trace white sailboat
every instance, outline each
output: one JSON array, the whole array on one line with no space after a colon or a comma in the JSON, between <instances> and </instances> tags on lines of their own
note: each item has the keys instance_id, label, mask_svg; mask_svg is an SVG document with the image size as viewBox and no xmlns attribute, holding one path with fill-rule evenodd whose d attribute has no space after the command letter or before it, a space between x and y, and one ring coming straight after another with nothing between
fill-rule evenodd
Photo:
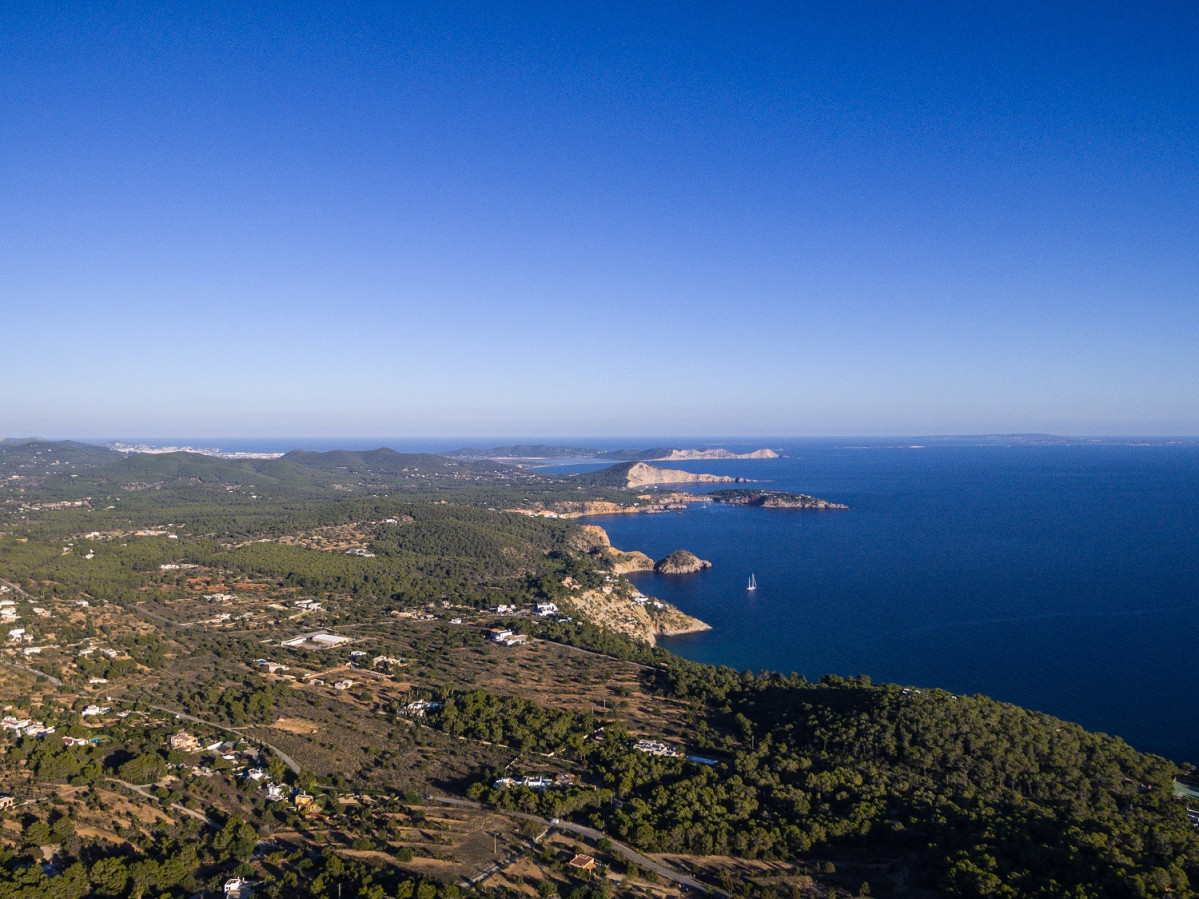
<instances>
[{"instance_id":1,"label":"white sailboat","mask_svg":"<svg viewBox=\"0 0 1199 899\"><path fill-rule=\"evenodd\" d=\"M757 589L756 579L753 573L750 574L748 584L747 591L753 591Z\"/></svg>"}]
</instances>

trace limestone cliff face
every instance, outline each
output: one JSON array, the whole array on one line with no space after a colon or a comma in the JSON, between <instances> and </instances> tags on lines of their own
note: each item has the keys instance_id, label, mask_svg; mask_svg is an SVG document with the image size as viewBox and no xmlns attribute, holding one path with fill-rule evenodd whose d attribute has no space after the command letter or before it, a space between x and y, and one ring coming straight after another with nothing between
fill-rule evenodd
<instances>
[{"instance_id":1,"label":"limestone cliff face","mask_svg":"<svg viewBox=\"0 0 1199 899\"><path fill-rule=\"evenodd\" d=\"M652 570L654 561L647 555L639 551L624 552L612 546L609 537L601 527L593 525L583 525L580 533L572 542L572 547L585 551L597 550L607 558L615 574L621 575L636 571Z\"/></svg>"},{"instance_id":2,"label":"limestone cliff face","mask_svg":"<svg viewBox=\"0 0 1199 899\"><path fill-rule=\"evenodd\" d=\"M606 550L611 548L610 538L603 528L595 525L582 525L578 535L571 539L572 548L587 552L594 549Z\"/></svg>"},{"instance_id":3,"label":"limestone cliff face","mask_svg":"<svg viewBox=\"0 0 1199 899\"><path fill-rule=\"evenodd\" d=\"M652 570L655 564L652 558L640 551L635 551L622 552L613 548L610 554L613 571L617 574L627 574L631 572Z\"/></svg>"},{"instance_id":4,"label":"limestone cliff face","mask_svg":"<svg viewBox=\"0 0 1199 899\"><path fill-rule=\"evenodd\" d=\"M667 455L651 461L729 460L752 460L775 459L780 458L779 454L773 450L764 448L747 453L738 454L724 449L707 449L703 450L691 449L674 449Z\"/></svg>"},{"instance_id":5,"label":"limestone cliff face","mask_svg":"<svg viewBox=\"0 0 1199 899\"><path fill-rule=\"evenodd\" d=\"M597 624L627 635L637 640L654 645L658 636L709 630L710 626L667 603L641 596L624 579L610 578L602 587L574 596L571 600L580 616ZM648 555L637 551L624 552L612 546L607 533L597 525L583 525L572 542L575 548L584 551L599 551L609 559L615 575L654 568L654 562ZM686 552L682 553L703 566L709 565Z\"/></svg>"},{"instance_id":6,"label":"limestone cliff face","mask_svg":"<svg viewBox=\"0 0 1199 899\"><path fill-rule=\"evenodd\" d=\"M745 479L707 474L697 474L680 470L660 468L639 462L629 467L627 474L627 486L631 488L661 484L690 483L742 483Z\"/></svg>"},{"instance_id":7,"label":"limestone cliff face","mask_svg":"<svg viewBox=\"0 0 1199 899\"><path fill-rule=\"evenodd\" d=\"M677 550L654 564L654 571L663 574L688 574L712 567L711 562L699 558L685 550Z\"/></svg>"}]
</instances>

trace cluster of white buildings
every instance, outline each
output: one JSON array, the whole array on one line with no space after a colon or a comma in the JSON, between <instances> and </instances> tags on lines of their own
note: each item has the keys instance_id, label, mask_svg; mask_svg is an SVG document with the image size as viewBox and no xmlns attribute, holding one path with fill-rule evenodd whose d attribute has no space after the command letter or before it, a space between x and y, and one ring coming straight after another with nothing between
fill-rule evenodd
<instances>
[{"instance_id":1,"label":"cluster of white buildings","mask_svg":"<svg viewBox=\"0 0 1199 899\"><path fill-rule=\"evenodd\" d=\"M106 658L111 659L116 658L119 654L117 650L109 648L100 647L93 645L89 645L80 649L77 654L80 657L87 657L98 651Z\"/></svg>"},{"instance_id":2,"label":"cluster of white buildings","mask_svg":"<svg viewBox=\"0 0 1199 899\"><path fill-rule=\"evenodd\" d=\"M428 711L434 711L442 707L442 703L433 701L426 699L419 699L405 705L401 710L401 714L411 717L419 718L423 718Z\"/></svg>"},{"instance_id":3,"label":"cluster of white buildings","mask_svg":"<svg viewBox=\"0 0 1199 899\"><path fill-rule=\"evenodd\" d=\"M680 757L681 753L676 749L662 742L643 739L637 742L633 748L638 751L659 757L676 758Z\"/></svg>"},{"instance_id":4,"label":"cluster of white buildings","mask_svg":"<svg viewBox=\"0 0 1199 899\"><path fill-rule=\"evenodd\" d=\"M30 719L19 719L13 716L7 716L0 720L0 728L13 732L17 736L42 737L55 731L55 727L47 727L43 722Z\"/></svg>"},{"instance_id":5,"label":"cluster of white buildings","mask_svg":"<svg viewBox=\"0 0 1199 899\"><path fill-rule=\"evenodd\" d=\"M503 777L493 782L493 789L508 789L516 787L523 787L539 791L543 791L552 787L566 787L572 785L575 780L574 775L564 773L552 778L546 775L539 775L520 777Z\"/></svg>"}]
</instances>

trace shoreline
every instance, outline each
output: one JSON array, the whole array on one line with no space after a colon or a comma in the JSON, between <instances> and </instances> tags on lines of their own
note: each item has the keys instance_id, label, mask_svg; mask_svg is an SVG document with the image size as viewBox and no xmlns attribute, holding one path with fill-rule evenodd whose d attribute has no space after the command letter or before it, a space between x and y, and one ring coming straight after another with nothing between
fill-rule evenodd
<instances>
[{"instance_id":1,"label":"shoreline","mask_svg":"<svg viewBox=\"0 0 1199 899\"><path fill-rule=\"evenodd\" d=\"M713 630L712 625L683 611L669 602L642 594L625 576L631 572L652 570L653 560L641 551L623 551L613 546L606 531L597 524L583 524L583 544L602 552L611 563L613 575L602 587L589 590L572 599L580 615L597 625L626 635L651 646L657 646L657 638Z\"/></svg>"}]
</instances>

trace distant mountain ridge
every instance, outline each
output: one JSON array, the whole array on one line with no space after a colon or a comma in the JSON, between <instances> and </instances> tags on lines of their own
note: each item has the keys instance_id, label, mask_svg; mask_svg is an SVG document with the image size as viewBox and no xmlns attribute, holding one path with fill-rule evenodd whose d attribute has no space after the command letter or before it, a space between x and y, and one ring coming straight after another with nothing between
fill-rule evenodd
<instances>
[{"instance_id":1,"label":"distant mountain ridge","mask_svg":"<svg viewBox=\"0 0 1199 899\"><path fill-rule=\"evenodd\" d=\"M375 487L385 490L389 485L438 480L491 480L536 479L535 475L491 461L464 461L426 453L401 453L385 448L368 451L315 452L295 450L277 458L230 458L185 451L148 453L118 452L104 447L70 442L0 443L0 473L52 478L61 483L69 472L73 492L114 486L129 490L155 489L178 484L227 490L243 485L260 491L274 488L303 491Z\"/></svg>"},{"instance_id":2,"label":"distant mountain ridge","mask_svg":"<svg viewBox=\"0 0 1199 899\"><path fill-rule=\"evenodd\" d=\"M736 453L723 448L693 449L661 446L644 449L599 450L595 448L560 445L522 444L501 446L484 449L466 447L442 454L449 458L473 460L537 461L551 459L590 459L620 461L699 461L722 460L759 460L780 458L775 450L764 448L745 453Z\"/></svg>"},{"instance_id":3,"label":"distant mountain ridge","mask_svg":"<svg viewBox=\"0 0 1199 899\"><path fill-rule=\"evenodd\" d=\"M69 469L76 472L101 466L121 458L120 454L104 447L69 440L54 441L37 438L8 438L0 440L0 474L6 477L14 475L38 477Z\"/></svg>"}]
</instances>

